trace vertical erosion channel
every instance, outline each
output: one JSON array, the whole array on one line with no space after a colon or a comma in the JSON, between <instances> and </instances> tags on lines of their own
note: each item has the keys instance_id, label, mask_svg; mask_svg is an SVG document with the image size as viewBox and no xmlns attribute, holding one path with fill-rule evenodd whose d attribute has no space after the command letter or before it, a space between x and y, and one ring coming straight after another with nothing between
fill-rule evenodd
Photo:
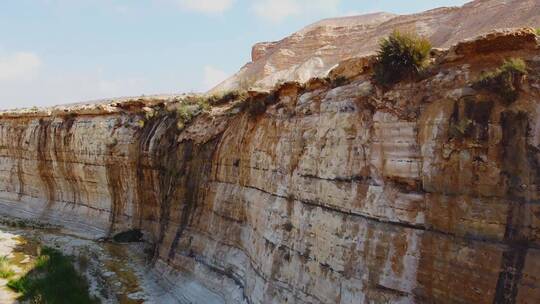
<instances>
[{"instance_id":1,"label":"vertical erosion channel","mask_svg":"<svg viewBox=\"0 0 540 304\"><path fill-rule=\"evenodd\" d=\"M528 208L530 203L530 199L526 189L535 184L532 170L536 170L534 164L530 164L529 149L527 141L529 129L527 113L506 111L501 114L501 123L503 131L503 175L505 173L509 202L504 240L506 248L503 254L501 265L501 271L498 279L494 301L495 304L503 303L514 304L516 300L529 245L529 237L527 233L527 227L530 223Z\"/></svg>"},{"instance_id":2,"label":"vertical erosion channel","mask_svg":"<svg viewBox=\"0 0 540 304\"><path fill-rule=\"evenodd\" d=\"M54 173L52 164L52 160L50 156L49 134L52 121L51 119L40 119L38 128L37 137L37 152L38 172L41 180L45 188L47 199L47 205L45 210L49 210L52 204L55 200L55 188Z\"/></svg>"}]
</instances>

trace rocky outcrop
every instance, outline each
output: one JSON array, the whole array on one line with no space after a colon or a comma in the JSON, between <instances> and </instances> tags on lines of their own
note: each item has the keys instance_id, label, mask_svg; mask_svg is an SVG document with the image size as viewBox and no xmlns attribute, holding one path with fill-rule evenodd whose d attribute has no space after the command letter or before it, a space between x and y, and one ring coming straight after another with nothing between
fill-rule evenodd
<instances>
[{"instance_id":1,"label":"rocky outcrop","mask_svg":"<svg viewBox=\"0 0 540 304\"><path fill-rule=\"evenodd\" d=\"M532 303L540 302L540 103L540 62L537 39L533 31L502 32L440 52L423 78L382 90L371 80L369 59L345 62L331 76L340 82L315 78L304 85L287 82L271 93L250 93L246 100L222 102L184 127L178 125L174 99L141 99L74 110L70 109L29 113L4 113L0 119L0 177L1 213L44 219L96 237L134 228L143 230L146 241L154 245L152 265L155 272L184 303ZM471 84L483 70L495 69L508 57L522 57L531 70L522 85L518 100L509 105L491 92L471 89Z\"/></svg>"},{"instance_id":2,"label":"rocky outcrop","mask_svg":"<svg viewBox=\"0 0 540 304\"><path fill-rule=\"evenodd\" d=\"M326 19L309 26L279 41L260 43L253 47L252 60L233 76L210 91L219 92L249 87L267 89L272 87L277 83L285 81L297 81L304 82L313 77L322 77L338 63L351 58L373 54L378 47L379 41L395 29L406 32L416 32L430 39L435 47L447 48L456 43L491 31L496 28L515 28L528 26L535 27L540 26L540 2L533 0L476 0L459 7L441 8L410 15L396 15L385 13L377 13L358 16Z\"/></svg>"}]
</instances>

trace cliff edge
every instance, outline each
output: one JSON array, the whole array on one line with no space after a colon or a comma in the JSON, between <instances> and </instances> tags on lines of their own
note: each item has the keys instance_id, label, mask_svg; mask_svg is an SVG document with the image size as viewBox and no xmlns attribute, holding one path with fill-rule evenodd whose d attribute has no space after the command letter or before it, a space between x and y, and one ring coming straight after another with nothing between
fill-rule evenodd
<instances>
[{"instance_id":1,"label":"cliff edge","mask_svg":"<svg viewBox=\"0 0 540 304\"><path fill-rule=\"evenodd\" d=\"M65 228L97 238L132 229L140 229L150 247L150 267L181 303L540 303L540 63L538 38L532 28L515 31L500 31L435 52L431 66L421 77L384 89L373 82L369 58L349 59L336 68L328 79L312 79L306 83L288 82L271 91L228 95L210 102L194 96L175 99L134 99L80 108L46 109L30 113L4 112L0 116L0 213L52 222ZM518 99L509 103L492 91L477 89L472 85L483 72L496 70L507 58L523 58L529 75L520 80Z\"/></svg>"}]
</instances>

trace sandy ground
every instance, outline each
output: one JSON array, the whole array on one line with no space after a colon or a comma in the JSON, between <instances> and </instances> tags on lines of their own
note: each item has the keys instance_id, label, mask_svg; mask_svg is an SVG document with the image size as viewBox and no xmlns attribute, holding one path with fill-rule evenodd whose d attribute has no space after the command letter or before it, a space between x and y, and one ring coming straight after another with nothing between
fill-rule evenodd
<instances>
[{"instance_id":1,"label":"sandy ground","mask_svg":"<svg viewBox=\"0 0 540 304\"><path fill-rule=\"evenodd\" d=\"M13 258L15 257L14 253L20 241L17 234L10 233L0 228L0 256L6 256L9 258ZM17 303L17 299L18 295L6 286L9 279L4 279L0 278L0 303L5 304ZM21 273L22 269L13 265L12 268L16 273Z\"/></svg>"}]
</instances>

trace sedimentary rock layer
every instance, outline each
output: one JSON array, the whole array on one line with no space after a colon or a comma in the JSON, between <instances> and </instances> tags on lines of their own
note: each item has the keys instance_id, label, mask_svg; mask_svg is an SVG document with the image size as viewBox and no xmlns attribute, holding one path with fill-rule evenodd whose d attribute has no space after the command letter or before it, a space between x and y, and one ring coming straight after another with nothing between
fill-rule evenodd
<instances>
[{"instance_id":1,"label":"sedimentary rock layer","mask_svg":"<svg viewBox=\"0 0 540 304\"><path fill-rule=\"evenodd\" d=\"M440 53L423 78L400 83L390 89L379 88L372 80L366 58L341 64L334 81L315 79L304 85L289 82L269 93L252 93L247 100L220 104L181 129L166 100L137 100L82 110L29 113L4 113L0 119L0 187L3 213L32 216L59 223L75 230L101 236L136 227L144 232L146 240L155 245L153 267L187 303L365 303L540 303L540 130L540 62L536 35L530 30L487 36ZM507 103L492 92L470 88L482 71L494 70L508 57L522 57L530 69L521 86L518 101ZM151 107L159 114L145 115Z\"/></svg>"}]
</instances>

